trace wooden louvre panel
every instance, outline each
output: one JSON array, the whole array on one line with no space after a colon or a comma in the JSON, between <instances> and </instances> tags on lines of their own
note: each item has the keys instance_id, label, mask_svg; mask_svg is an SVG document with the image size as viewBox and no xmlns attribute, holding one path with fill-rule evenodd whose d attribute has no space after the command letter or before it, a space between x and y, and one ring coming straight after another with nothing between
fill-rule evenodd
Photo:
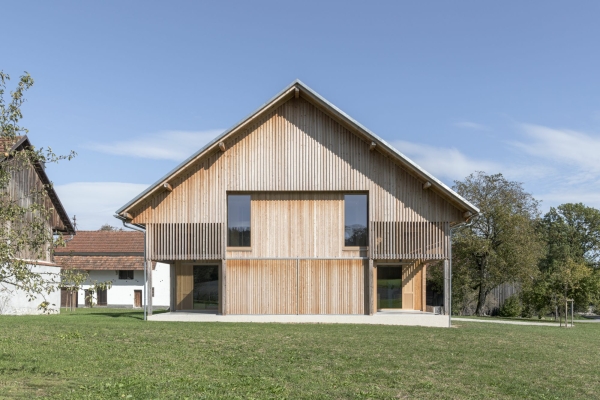
<instances>
[{"instance_id":1,"label":"wooden louvre panel","mask_svg":"<svg viewBox=\"0 0 600 400\"><path fill-rule=\"evenodd\" d=\"M152 260L202 260L206 259L211 260L223 258L223 224L215 223L152 223L147 225L148 258Z\"/></svg>"},{"instance_id":2,"label":"wooden louvre panel","mask_svg":"<svg viewBox=\"0 0 600 400\"><path fill-rule=\"evenodd\" d=\"M372 257L376 259L443 259L449 257L449 251L447 237L449 234L449 222L441 222L377 221L373 221L370 225L370 233L372 237L371 243L373 248Z\"/></svg>"}]
</instances>

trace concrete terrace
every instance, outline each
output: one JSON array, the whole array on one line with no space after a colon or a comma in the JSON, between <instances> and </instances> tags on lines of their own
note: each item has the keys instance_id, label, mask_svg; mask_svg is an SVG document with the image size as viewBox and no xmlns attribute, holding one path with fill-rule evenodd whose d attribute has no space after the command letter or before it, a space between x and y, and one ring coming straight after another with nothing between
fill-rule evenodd
<instances>
[{"instance_id":1,"label":"concrete terrace","mask_svg":"<svg viewBox=\"0 0 600 400\"><path fill-rule=\"evenodd\" d=\"M325 324L361 324L384 325L425 326L430 327L448 327L449 323L449 316L416 311L389 311L379 312L371 316L369 315L225 315L225 316L214 313L177 311L157 314L148 317L149 321L194 322L241 322L270 323L302 323Z\"/></svg>"}]
</instances>

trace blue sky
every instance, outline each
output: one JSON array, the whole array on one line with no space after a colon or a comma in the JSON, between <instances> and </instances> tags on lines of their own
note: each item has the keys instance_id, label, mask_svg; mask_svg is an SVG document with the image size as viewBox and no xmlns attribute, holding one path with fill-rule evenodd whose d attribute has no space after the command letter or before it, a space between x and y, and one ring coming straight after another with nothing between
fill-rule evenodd
<instances>
[{"instance_id":1,"label":"blue sky","mask_svg":"<svg viewBox=\"0 0 600 400\"><path fill-rule=\"evenodd\" d=\"M11 75L13 84L25 69L36 79L23 109L30 138L38 146L50 146L59 154L74 150L79 154L74 160L49 167L49 173L69 214L77 216L79 229L96 229L103 223L119 224L112 213L203 145L207 140L238 122L295 79L299 79L449 185L476 170L504 173L509 179L520 181L542 204L542 210L566 202L582 202L600 209L600 54L598 50L600 2L507 1L355 2L248 2L152 1L54 2L3 1L1 20L4 42L0 57L0 68Z\"/></svg>"}]
</instances>

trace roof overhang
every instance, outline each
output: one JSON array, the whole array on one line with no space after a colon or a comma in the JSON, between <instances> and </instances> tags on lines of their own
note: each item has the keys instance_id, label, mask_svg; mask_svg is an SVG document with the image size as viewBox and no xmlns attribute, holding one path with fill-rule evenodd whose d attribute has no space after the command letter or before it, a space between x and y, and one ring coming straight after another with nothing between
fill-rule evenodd
<instances>
[{"instance_id":1,"label":"roof overhang","mask_svg":"<svg viewBox=\"0 0 600 400\"><path fill-rule=\"evenodd\" d=\"M164 184L171 180L204 155L218 148L220 142L235 134L255 121L262 115L278 107L285 102L295 96L301 96L324 109L337 121L352 132L375 144L377 150L389 156L417 177L428 183L458 208L471 213L470 217L479 213L479 209L442 182L429 173L377 135L372 132L334 105L299 80L296 80L259 108L234 126L221 134L154 183L133 199L116 211L118 218L123 219L123 214L158 191L162 189Z\"/></svg>"}]
</instances>

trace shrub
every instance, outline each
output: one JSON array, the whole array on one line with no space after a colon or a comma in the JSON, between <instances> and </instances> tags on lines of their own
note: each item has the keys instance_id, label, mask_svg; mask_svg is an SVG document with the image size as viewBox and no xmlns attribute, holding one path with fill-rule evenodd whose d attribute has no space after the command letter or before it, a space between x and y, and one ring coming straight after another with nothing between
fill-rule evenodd
<instances>
[{"instance_id":1,"label":"shrub","mask_svg":"<svg viewBox=\"0 0 600 400\"><path fill-rule=\"evenodd\" d=\"M522 311L522 307L520 301L517 296L513 295L506 299L499 311L499 316L504 317L515 317L520 316Z\"/></svg>"}]
</instances>

